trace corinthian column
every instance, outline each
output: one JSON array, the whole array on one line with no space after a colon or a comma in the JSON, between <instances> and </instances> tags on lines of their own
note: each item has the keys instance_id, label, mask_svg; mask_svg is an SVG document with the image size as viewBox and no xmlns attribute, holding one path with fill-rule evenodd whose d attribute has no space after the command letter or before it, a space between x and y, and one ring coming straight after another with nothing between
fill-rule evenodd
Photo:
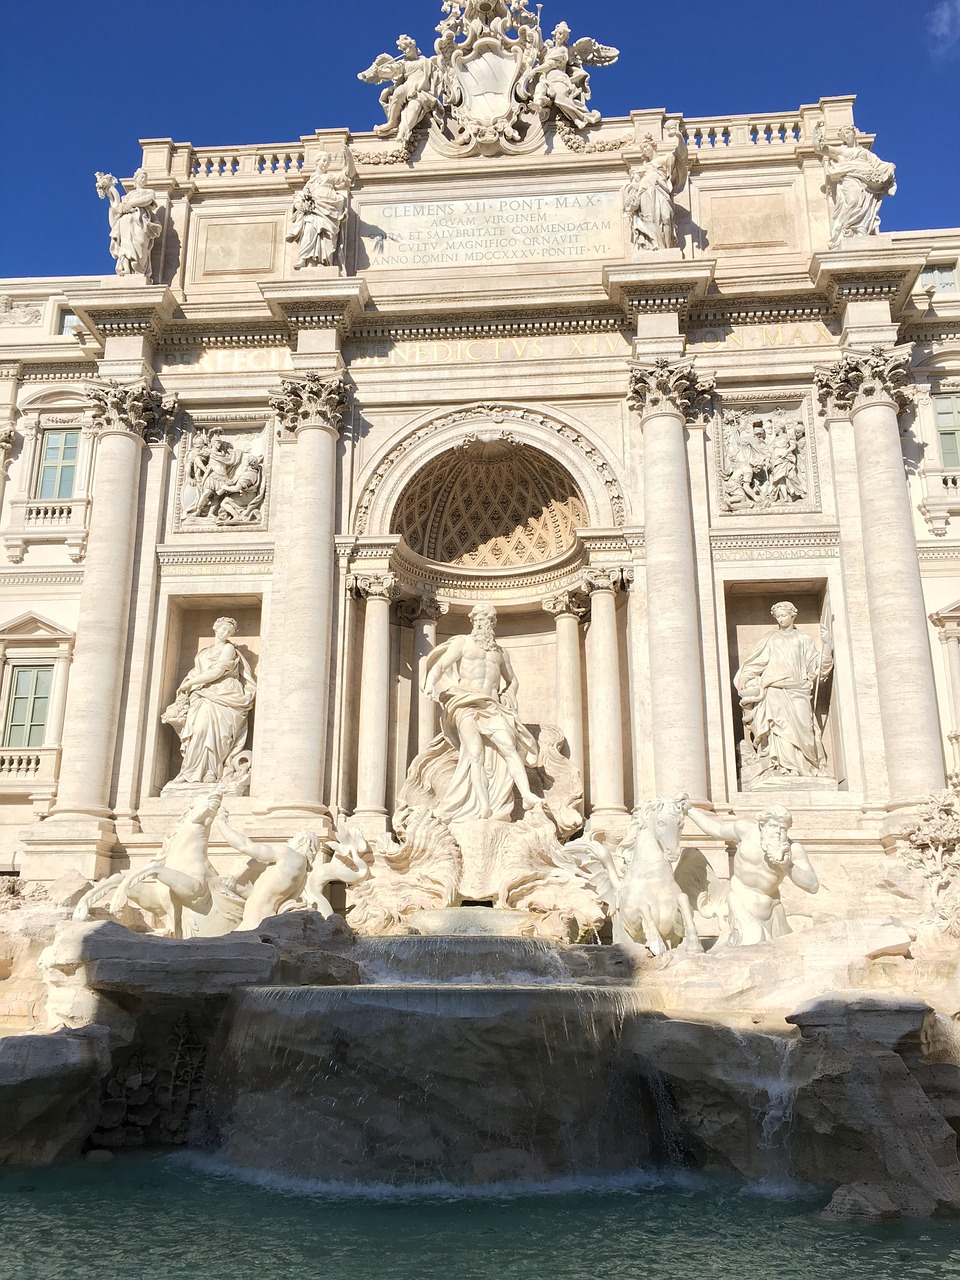
<instances>
[{"instance_id":1,"label":"corinthian column","mask_svg":"<svg viewBox=\"0 0 960 1280\"><path fill-rule=\"evenodd\" d=\"M282 726L270 748L274 757L276 794L272 808L310 813L322 809L333 620L337 446L347 397L341 378L309 373L299 378L281 378L281 392L270 399L282 429L292 434L295 442L294 480L295 526L276 549L283 592L283 652L272 656L283 663Z\"/></svg>"},{"instance_id":2,"label":"corinthian column","mask_svg":"<svg viewBox=\"0 0 960 1280\"><path fill-rule=\"evenodd\" d=\"M390 692L390 605L401 594L393 573L355 575L351 583L354 596L366 601L361 667L361 686L358 719L358 738L359 742L355 817L362 829L382 828L386 810L386 801Z\"/></svg>"},{"instance_id":3,"label":"corinthian column","mask_svg":"<svg viewBox=\"0 0 960 1280\"><path fill-rule=\"evenodd\" d=\"M163 438L169 429L175 410L175 397L164 398L142 380L126 386L112 381L89 389L96 449L90 521L77 626L77 638L65 705L61 762L57 799L49 820L107 819L111 816L110 796L122 696L138 518L141 466L145 442Z\"/></svg>"},{"instance_id":4,"label":"corinthian column","mask_svg":"<svg viewBox=\"0 0 960 1280\"><path fill-rule=\"evenodd\" d=\"M438 725L438 708L436 702L425 694L421 686L420 667L423 659L437 644L437 622L447 613L449 606L429 595L406 601L402 607L404 620L413 623L412 688L412 702L415 709L416 739L416 754L423 752L437 733Z\"/></svg>"},{"instance_id":5,"label":"corinthian column","mask_svg":"<svg viewBox=\"0 0 960 1280\"><path fill-rule=\"evenodd\" d=\"M632 366L630 405L640 416L643 435L644 531L654 769L657 794L663 796L686 790L695 801L707 800L707 777L703 671L690 490L685 439L686 421L701 412L714 388L713 380L697 377L692 360L670 361L661 358L649 366Z\"/></svg>"},{"instance_id":6,"label":"corinthian column","mask_svg":"<svg viewBox=\"0 0 960 1280\"><path fill-rule=\"evenodd\" d=\"M835 366L817 371L815 379L820 396L838 414L849 415L853 429L861 517L868 611L875 655L878 696L891 804L907 804L944 785L944 768L929 636L921 584L913 516L905 475L898 420L899 411L909 402L905 387L912 347L905 346L888 350L876 346L868 352L846 351Z\"/></svg>"},{"instance_id":7,"label":"corinthian column","mask_svg":"<svg viewBox=\"0 0 960 1280\"><path fill-rule=\"evenodd\" d=\"M616 595L622 584L621 569L603 570L593 570L582 586L590 598L592 639L591 644L591 663L588 673L587 690L589 723L591 827L604 828L608 819L624 813L624 772L621 700L621 672L616 611Z\"/></svg>"},{"instance_id":8,"label":"corinthian column","mask_svg":"<svg viewBox=\"0 0 960 1280\"><path fill-rule=\"evenodd\" d=\"M556 712L558 724L564 733L569 747L570 759L583 775L583 715L580 625L589 605L585 595L578 591L569 591L542 602L542 607L555 618L556 660Z\"/></svg>"}]
</instances>

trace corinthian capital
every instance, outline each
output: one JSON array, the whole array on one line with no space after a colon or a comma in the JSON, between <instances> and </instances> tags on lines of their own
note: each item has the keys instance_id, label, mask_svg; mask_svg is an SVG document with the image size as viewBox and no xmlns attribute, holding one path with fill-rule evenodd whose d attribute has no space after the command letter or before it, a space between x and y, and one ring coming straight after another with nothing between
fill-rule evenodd
<instances>
[{"instance_id":1,"label":"corinthian capital","mask_svg":"<svg viewBox=\"0 0 960 1280\"><path fill-rule=\"evenodd\" d=\"M589 610L589 598L584 590L566 591L541 601L542 609L555 617L564 616L573 616L579 620L583 618Z\"/></svg>"},{"instance_id":2,"label":"corinthian capital","mask_svg":"<svg viewBox=\"0 0 960 1280\"><path fill-rule=\"evenodd\" d=\"M890 401L899 411L907 406L911 400L908 369L912 353L912 344L907 344L887 350L877 345L868 352L844 351L836 365L815 370L814 379L823 414L831 410L842 413L848 413L876 401Z\"/></svg>"},{"instance_id":3,"label":"corinthian capital","mask_svg":"<svg viewBox=\"0 0 960 1280\"><path fill-rule=\"evenodd\" d=\"M655 411L671 410L687 419L693 419L707 411L711 404L716 385L714 378L698 375L693 358L672 362L662 357L646 367L635 363L631 368L628 404L642 416Z\"/></svg>"},{"instance_id":4,"label":"corinthian capital","mask_svg":"<svg viewBox=\"0 0 960 1280\"><path fill-rule=\"evenodd\" d=\"M348 588L355 598L367 600L372 599L383 599L389 602L396 600L401 595L401 589L397 584L396 576L391 573L369 573L352 575L348 583Z\"/></svg>"},{"instance_id":5,"label":"corinthian capital","mask_svg":"<svg viewBox=\"0 0 960 1280\"><path fill-rule=\"evenodd\" d=\"M281 378L281 392L270 397L270 404L277 414L283 429L293 432L303 425L325 424L339 431L347 405L346 387L341 376L325 378L318 373L311 372L300 378Z\"/></svg>"},{"instance_id":6,"label":"corinthian capital","mask_svg":"<svg viewBox=\"0 0 960 1280\"><path fill-rule=\"evenodd\" d=\"M177 411L177 394L165 395L149 387L143 379L123 386L113 379L87 388L86 395L93 411L93 428L96 432L121 430L131 432L149 443L161 441L170 433Z\"/></svg>"}]
</instances>

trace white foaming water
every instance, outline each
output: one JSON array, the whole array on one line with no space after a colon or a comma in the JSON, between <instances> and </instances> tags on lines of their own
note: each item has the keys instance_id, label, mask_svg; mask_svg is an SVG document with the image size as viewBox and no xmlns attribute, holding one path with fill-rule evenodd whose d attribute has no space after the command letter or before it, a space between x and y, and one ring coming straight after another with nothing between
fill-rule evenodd
<instances>
[{"instance_id":1,"label":"white foaming water","mask_svg":"<svg viewBox=\"0 0 960 1280\"><path fill-rule=\"evenodd\" d=\"M350 1183L336 1180L304 1178L237 1166L219 1157L192 1151L181 1151L165 1157L170 1164L184 1166L207 1176L235 1181L280 1194L316 1199L357 1201L398 1202L412 1201L507 1200L561 1196L575 1194L633 1194L664 1189L683 1191L707 1191L717 1182L706 1175L684 1170L652 1171L637 1169L618 1174L560 1177L546 1181L519 1179L490 1183L463 1185L442 1181L400 1184L378 1183Z\"/></svg>"}]
</instances>

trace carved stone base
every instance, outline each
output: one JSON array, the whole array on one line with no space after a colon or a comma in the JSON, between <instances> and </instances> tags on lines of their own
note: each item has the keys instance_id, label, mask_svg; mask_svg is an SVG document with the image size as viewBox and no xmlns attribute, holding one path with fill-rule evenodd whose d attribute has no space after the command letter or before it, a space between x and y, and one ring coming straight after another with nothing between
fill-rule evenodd
<instances>
[{"instance_id":1,"label":"carved stone base","mask_svg":"<svg viewBox=\"0 0 960 1280\"><path fill-rule=\"evenodd\" d=\"M801 791L834 792L838 790L839 784L836 778L821 776L790 776L771 772L757 777L749 781L745 780L741 782L741 792L791 792Z\"/></svg>"}]
</instances>

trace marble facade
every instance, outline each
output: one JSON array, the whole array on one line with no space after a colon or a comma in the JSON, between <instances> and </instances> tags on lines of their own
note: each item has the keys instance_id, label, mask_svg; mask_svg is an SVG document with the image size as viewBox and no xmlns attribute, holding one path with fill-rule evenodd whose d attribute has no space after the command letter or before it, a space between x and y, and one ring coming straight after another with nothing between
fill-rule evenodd
<instances>
[{"instance_id":1,"label":"marble facade","mask_svg":"<svg viewBox=\"0 0 960 1280\"><path fill-rule=\"evenodd\" d=\"M948 416L960 435L960 232L878 232L877 213L895 190L893 165L872 159L872 138L854 130L852 97L835 97L778 114L683 120L658 108L600 120L585 102L616 50L558 28L545 40L514 4L504 46L519 69L499 106L469 78L494 36L468 4L428 57L412 42L363 75L382 85L388 124L369 134L327 128L285 144L214 149L151 138L129 183L100 174L97 189L109 202L116 272L104 276L0 281L0 539L2 543L0 869L48 882L74 866L91 879L151 863L183 810L181 741L168 713L219 619L232 621L233 664L253 688L224 750L244 753L250 779L230 799L231 825L271 849L302 827L330 840L341 814L369 841L387 836L410 765L438 734L440 711L417 677L434 646L469 633L474 606L491 605L517 680L522 724L558 727L582 776L587 837L620 841L644 802L678 794L721 818L683 833L723 879L731 873L720 830L737 816L784 805L826 888L806 909L842 915L876 870L904 812L960 775L960 464L945 442ZM800 709L816 764L791 770L750 764L743 689L734 679L771 632L771 607L789 601L811 666ZM43 670L46 693L25 692L36 723L17 720L18 672ZM225 873L244 861L218 828L209 855Z\"/></svg>"}]
</instances>

